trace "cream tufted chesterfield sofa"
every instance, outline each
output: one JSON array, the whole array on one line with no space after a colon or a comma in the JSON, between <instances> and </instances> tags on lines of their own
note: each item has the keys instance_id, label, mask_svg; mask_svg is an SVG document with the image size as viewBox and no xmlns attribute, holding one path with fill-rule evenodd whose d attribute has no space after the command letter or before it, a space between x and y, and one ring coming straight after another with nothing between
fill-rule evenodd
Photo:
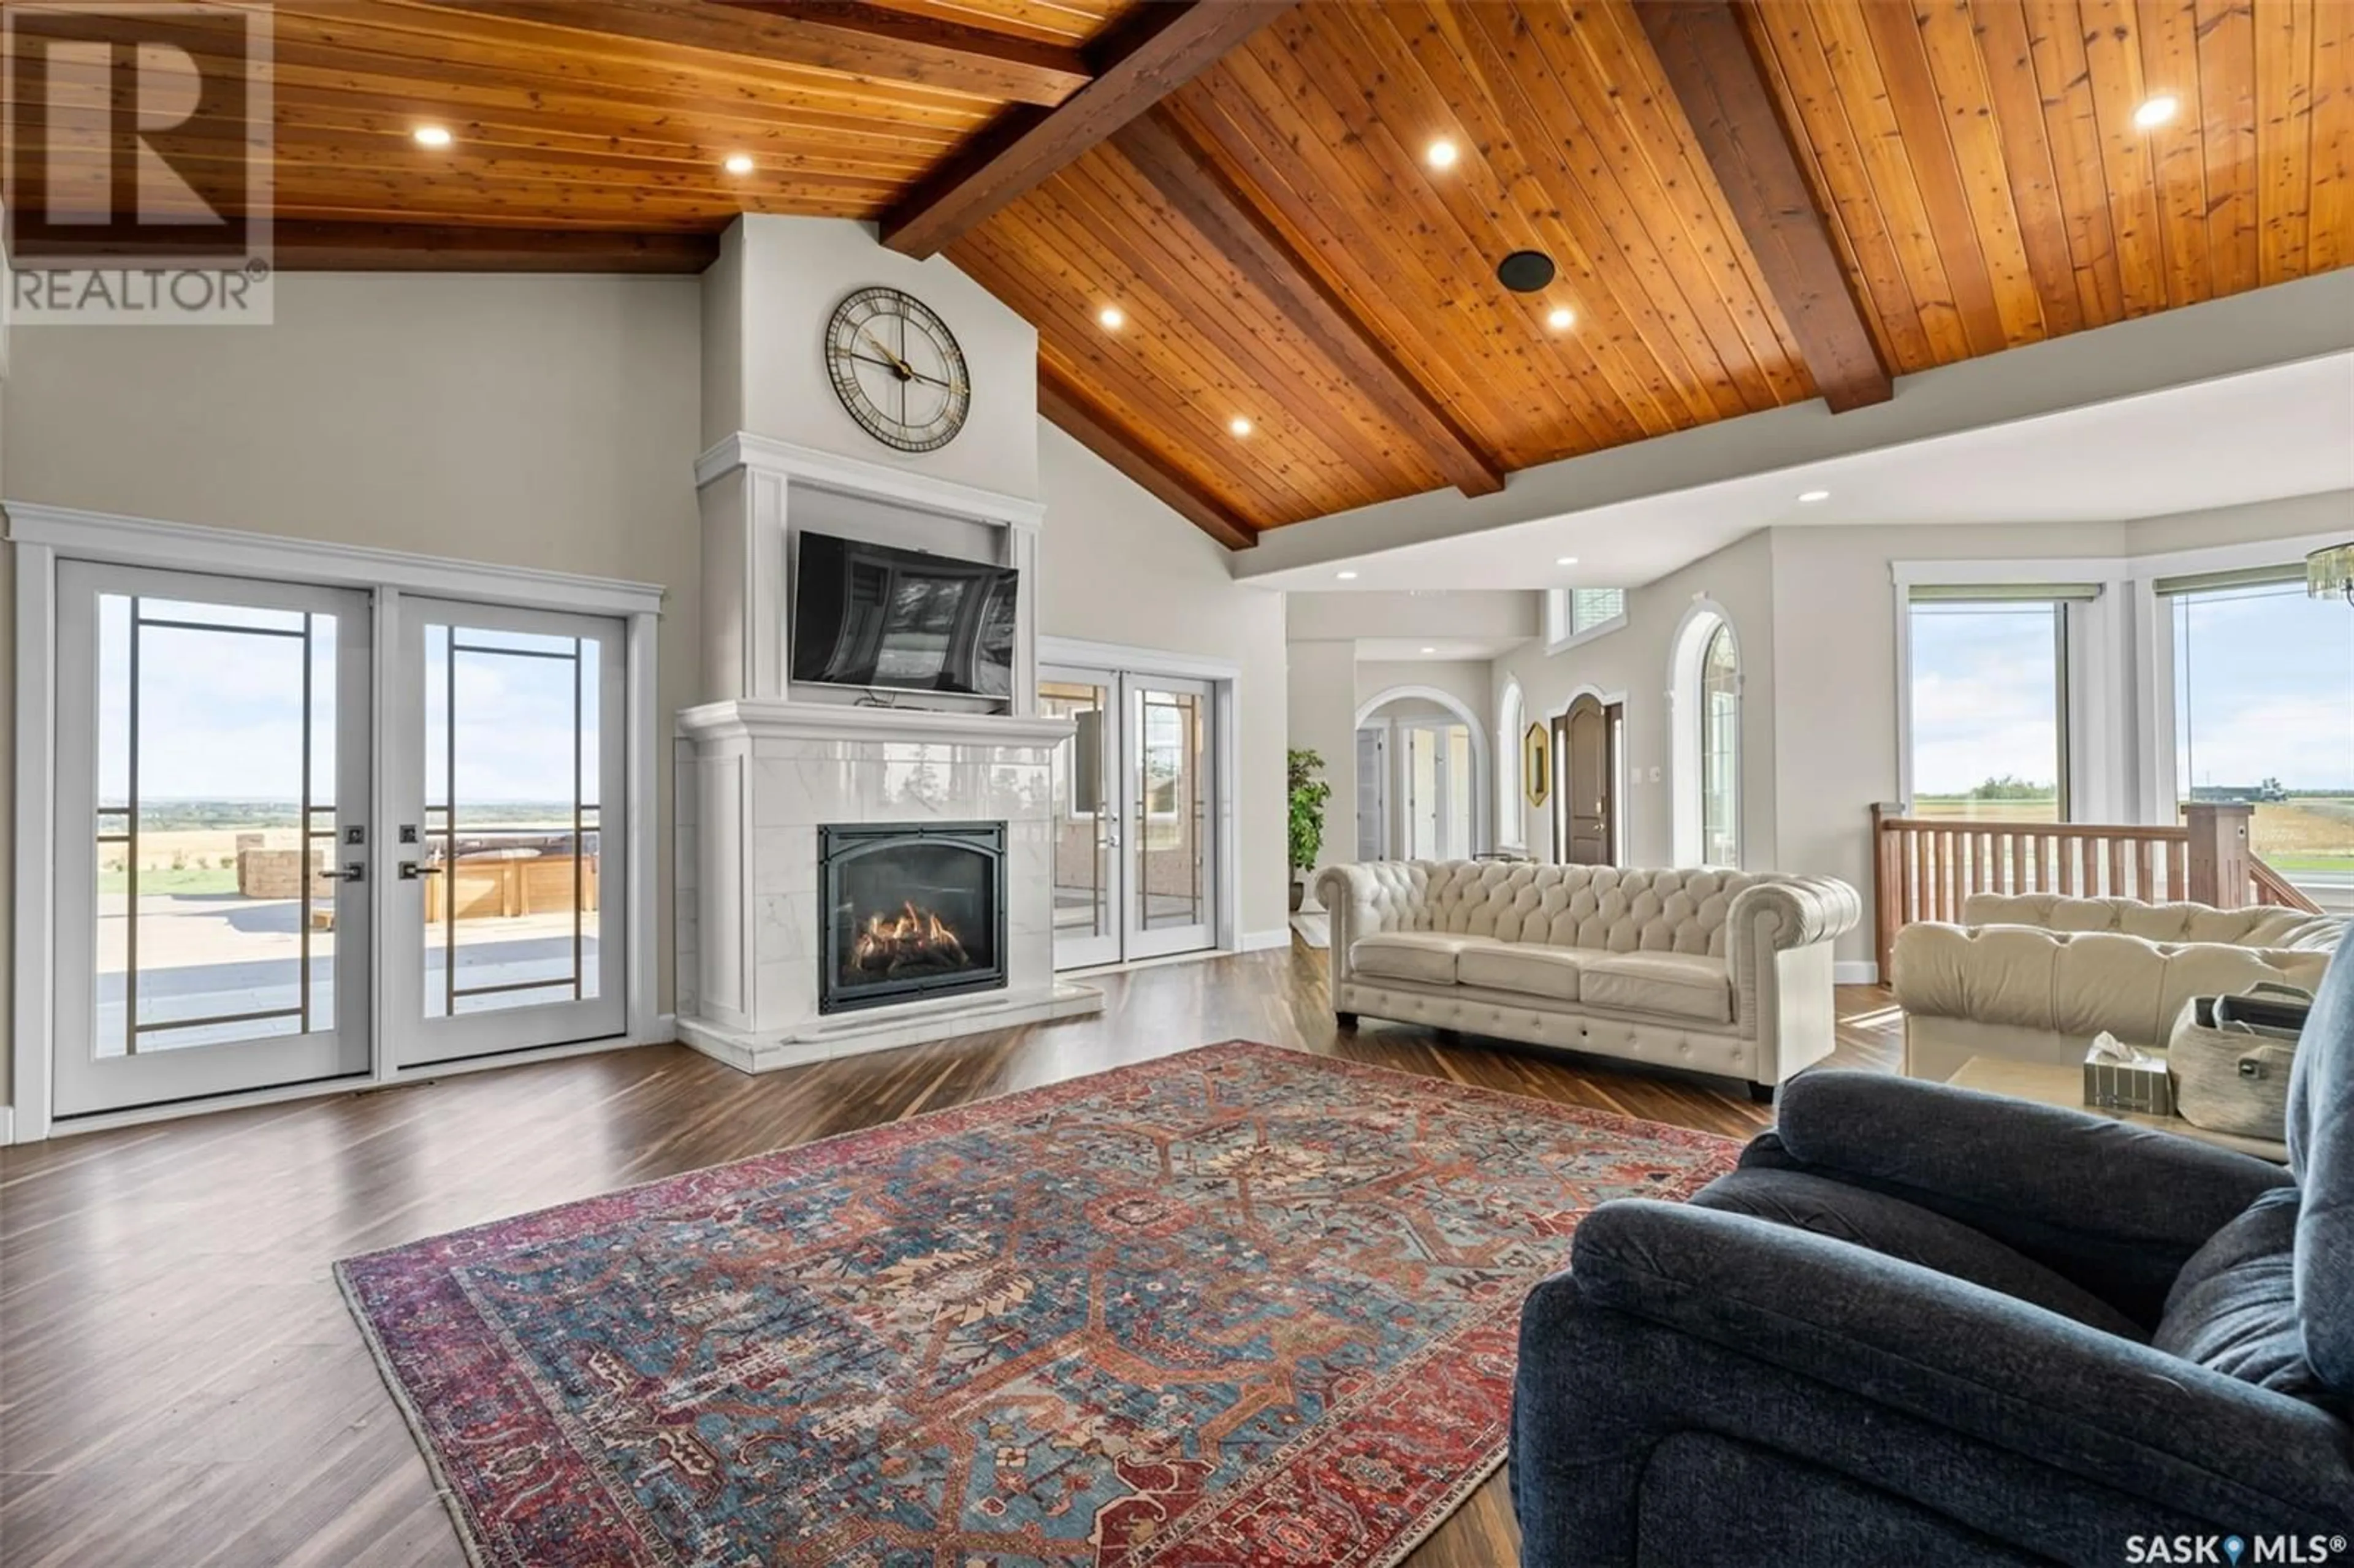
<instances>
[{"instance_id":1,"label":"cream tufted chesterfield sofa","mask_svg":"<svg viewBox=\"0 0 2354 1568\"><path fill-rule=\"evenodd\" d=\"M1922 922L1901 929L1893 947L1891 980L1905 1017L1905 1069L1910 1075L1946 1080L1975 1054L2066 1065L2081 1062L2093 1036L2105 1031L2129 1045L2163 1046L2184 1003L2191 997L2241 991L2264 980L2313 990L2347 928L2345 919L2269 906L2227 910L2193 903L2150 904L2130 899L1977 894L1964 900L1962 926Z\"/></svg>"},{"instance_id":2,"label":"cream tufted chesterfield sofa","mask_svg":"<svg viewBox=\"0 0 2354 1568\"><path fill-rule=\"evenodd\" d=\"M1363 1014L1740 1077L1762 1098L1787 1075L1829 1054L1833 1044L1832 940L1858 922L1861 904L1853 888L1833 879L1712 870L1647 870L1479 862L1388 862L1329 867L1318 879L1318 895L1330 913L1332 1006L1345 1027Z\"/></svg>"}]
</instances>

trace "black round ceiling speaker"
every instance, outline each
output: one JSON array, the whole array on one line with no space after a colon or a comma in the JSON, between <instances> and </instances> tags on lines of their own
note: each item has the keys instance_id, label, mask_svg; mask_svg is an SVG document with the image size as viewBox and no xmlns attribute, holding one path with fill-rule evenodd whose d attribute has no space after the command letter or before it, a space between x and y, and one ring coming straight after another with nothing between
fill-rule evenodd
<instances>
[{"instance_id":1,"label":"black round ceiling speaker","mask_svg":"<svg viewBox=\"0 0 2354 1568\"><path fill-rule=\"evenodd\" d=\"M1508 254L1497 266L1496 274L1500 282L1508 289L1517 292L1529 293L1542 291L1552 283L1556 274L1555 265L1550 257L1540 251L1523 249Z\"/></svg>"}]
</instances>

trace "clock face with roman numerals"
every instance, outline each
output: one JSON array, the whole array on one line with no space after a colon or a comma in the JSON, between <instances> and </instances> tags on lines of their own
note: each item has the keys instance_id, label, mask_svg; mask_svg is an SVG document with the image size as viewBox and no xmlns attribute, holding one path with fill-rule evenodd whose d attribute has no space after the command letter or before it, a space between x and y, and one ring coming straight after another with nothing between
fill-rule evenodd
<instances>
[{"instance_id":1,"label":"clock face with roman numerals","mask_svg":"<svg viewBox=\"0 0 2354 1568\"><path fill-rule=\"evenodd\" d=\"M926 304L897 290L877 286L854 291L836 307L828 330L826 352L832 381L846 410L874 438L905 452L925 452L941 448L960 431L970 409L970 380L961 349L944 322Z\"/></svg>"}]
</instances>

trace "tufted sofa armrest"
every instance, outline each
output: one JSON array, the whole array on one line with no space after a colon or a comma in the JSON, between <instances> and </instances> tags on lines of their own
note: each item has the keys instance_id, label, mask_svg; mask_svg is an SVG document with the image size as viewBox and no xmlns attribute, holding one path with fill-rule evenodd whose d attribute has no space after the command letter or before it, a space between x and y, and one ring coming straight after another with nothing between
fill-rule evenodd
<instances>
[{"instance_id":1,"label":"tufted sofa armrest","mask_svg":"<svg viewBox=\"0 0 2354 1568\"><path fill-rule=\"evenodd\" d=\"M1727 917L1726 956L1736 995L1736 1019L1756 1021L1774 1010L1779 978L1776 955L1829 944L1859 923L1861 911L1860 895L1847 883L1828 876L1777 876L1747 886L1735 895Z\"/></svg>"},{"instance_id":2,"label":"tufted sofa armrest","mask_svg":"<svg viewBox=\"0 0 2354 1568\"><path fill-rule=\"evenodd\" d=\"M1317 896L1329 914L1331 976L1336 982L1347 975L1350 945L1361 937L1385 930L1414 929L1428 921L1417 918L1428 884L1427 864L1416 861L1331 864L1319 874L1316 883Z\"/></svg>"}]
</instances>

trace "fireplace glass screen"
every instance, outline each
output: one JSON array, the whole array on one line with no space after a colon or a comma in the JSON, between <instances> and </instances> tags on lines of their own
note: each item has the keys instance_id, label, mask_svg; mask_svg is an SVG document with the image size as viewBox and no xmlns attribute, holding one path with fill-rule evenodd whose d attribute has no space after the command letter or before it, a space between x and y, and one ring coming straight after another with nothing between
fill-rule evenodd
<instances>
[{"instance_id":1,"label":"fireplace glass screen","mask_svg":"<svg viewBox=\"0 0 2354 1568\"><path fill-rule=\"evenodd\" d=\"M1004 982L1003 823L825 826L821 829L822 896L821 1012L827 1012L935 995L1001 987Z\"/></svg>"}]
</instances>

